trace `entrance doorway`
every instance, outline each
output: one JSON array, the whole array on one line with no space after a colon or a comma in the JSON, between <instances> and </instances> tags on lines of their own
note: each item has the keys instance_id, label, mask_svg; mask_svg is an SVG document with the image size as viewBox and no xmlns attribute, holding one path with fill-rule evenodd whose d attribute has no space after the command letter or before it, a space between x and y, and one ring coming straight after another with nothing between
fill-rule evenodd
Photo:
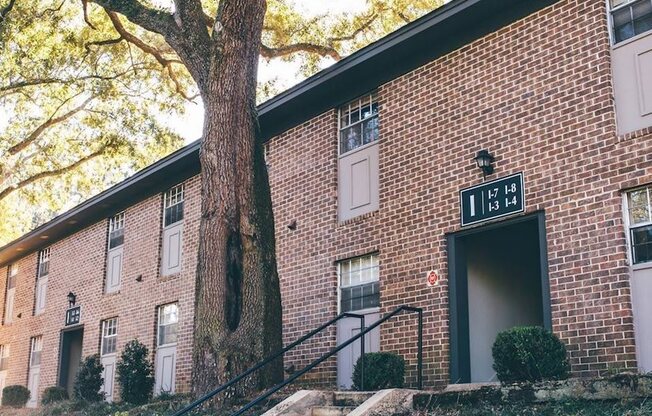
<instances>
[{"instance_id":1,"label":"entrance doorway","mask_svg":"<svg viewBox=\"0 0 652 416\"><path fill-rule=\"evenodd\" d=\"M486 382L497 381L493 367L491 349L497 333L515 326L532 325L551 327L544 212L532 215L459 232L448 236L451 352L451 383Z\"/></svg>"},{"instance_id":2,"label":"entrance doorway","mask_svg":"<svg viewBox=\"0 0 652 416\"><path fill-rule=\"evenodd\" d=\"M74 381L82 358L83 332L83 328L74 328L76 329L62 331L61 336L61 350L59 368L59 374L58 385L66 389L70 397L72 398Z\"/></svg>"}]
</instances>

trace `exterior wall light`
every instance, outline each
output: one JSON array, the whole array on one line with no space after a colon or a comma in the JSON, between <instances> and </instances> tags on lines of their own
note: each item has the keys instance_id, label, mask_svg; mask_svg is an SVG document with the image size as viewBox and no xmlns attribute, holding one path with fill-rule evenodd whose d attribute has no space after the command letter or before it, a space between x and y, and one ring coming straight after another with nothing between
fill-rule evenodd
<instances>
[{"instance_id":1,"label":"exterior wall light","mask_svg":"<svg viewBox=\"0 0 652 416\"><path fill-rule=\"evenodd\" d=\"M73 292L69 292L67 296L67 299L69 303L69 307L72 308L76 303L76 296Z\"/></svg>"},{"instance_id":2,"label":"exterior wall light","mask_svg":"<svg viewBox=\"0 0 652 416\"><path fill-rule=\"evenodd\" d=\"M495 160L494 156L484 149L479 151L474 159L477 165L482 171L484 177L493 173L494 172L494 168L492 164Z\"/></svg>"}]
</instances>

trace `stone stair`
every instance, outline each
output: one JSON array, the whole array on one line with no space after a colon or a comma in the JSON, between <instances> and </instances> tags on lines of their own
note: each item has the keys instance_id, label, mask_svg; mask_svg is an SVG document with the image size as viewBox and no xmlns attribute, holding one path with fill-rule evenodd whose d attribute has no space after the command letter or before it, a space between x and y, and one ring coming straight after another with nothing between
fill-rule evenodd
<instances>
[{"instance_id":1,"label":"stone stair","mask_svg":"<svg viewBox=\"0 0 652 416\"><path fill-rule=\"evenodd\" d=\"M398 410L403 411L411 407L413 391L397 389L391 389L372 392L326 391L304 390L297 392L262 415L265 416L365 416L383 414L399 414L394 412Z\"/></svg>"},{"instance_id":2,"label":"stone stair","mask_svg":"<svg viewBox=\"0 0 652 416\"><path fill-rule=\"evenodd\" d=\"M315 406L311 408L310 416L346 416L355 409L371 397L375 393L369 392L346 392L336 391L338 392L333 392L331 404L320 406Z\"/></svg>"}]
</instances>

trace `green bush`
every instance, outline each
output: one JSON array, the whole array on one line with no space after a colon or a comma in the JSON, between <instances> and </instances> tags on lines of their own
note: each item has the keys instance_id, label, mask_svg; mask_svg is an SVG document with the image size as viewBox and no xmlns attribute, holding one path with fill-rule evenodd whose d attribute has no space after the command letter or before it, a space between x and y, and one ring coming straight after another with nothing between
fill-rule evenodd
<instances>
[{"instance_id":1,"label":"green bush","mask_svg":"<svg viewBox=\"0 0 652 416\"><path fill-rule=\"evenodd\" d=\"M404 384L405 363L403 358L395 353L383 352L366 353L364 363L364 390L376 390L390 388L402 388ZM353 376L353 387L357 390L361 390L361 359L358 359L354 367Z\"/></svg>"},{"instance_id":2,"label":"green bush","mask_svg":"<svg viewBox=\"0 0 652 416\"><path fill-rule=\"evenodd\" d=\"M104 393L100 391L103 383L102 372L103 374L103 366L100 359L99 354L95 354L86 357L80 364L73 387L73 396L76 401L91 402L97 402L104 399Z\"/></svg>"},{"instance_id":3,"label":"green bush","mask_svg":"<svg viewBox=\"0 0 652 416\"><path fill-rule=\"evenodd\" d=\"M26 387L19 385L11 385L7 386L3 389L2 402L2 406L8 406L16 408L24 407L30 397L30 392Z\"/></svg>"},{"instance_id":4,"label":"green bush","mask_svg":"<svg viewBox=\"0 0 652 416\"><path fill-rule=\"evenodd\" d=\"M122 400L128 403L137 404L142 404L147 402L151 397L154 384L153 367L148 358L149 353L147 347L143 344L136 340L131 340L125 347L117 364L117 370L118 382L120 386L121 396Z\"/></svg>"},{"instance_id":5,"label":"green bush","mask_svg":"<svg viewBox=\"0 0 652 416\"><path fill-rule=\"evenodd\" d=\"M48 387L44 390L41 401L41 404L45 405L57 402L68 400L68 394L65 388L55 386L51 386L53 387Z\"/></svg>"},{"instance_id":6,"label":"green bush","mask_svg":"<svg viewBox=\"0 0 652 416\"><path fill-rule=\"evenodd\" d=\"M553 334L544 328L531 326L533 327L515 327L499 333L492 348L492 353L494 361L493 367L499 380L504 383L528 381L553 380L564 379L568 377L570 369L565 345Z\"/></svg>"}]
</instances>

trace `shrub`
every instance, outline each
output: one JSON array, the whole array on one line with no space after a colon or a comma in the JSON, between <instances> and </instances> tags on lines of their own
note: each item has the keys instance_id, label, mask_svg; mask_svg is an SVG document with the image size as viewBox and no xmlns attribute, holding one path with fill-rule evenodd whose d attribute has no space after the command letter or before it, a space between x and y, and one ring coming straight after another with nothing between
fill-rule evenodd
<instances>
[{"instance_id":1,"label":"shrub","mask_svg":"<svg viewBox=\"0 0 652 416\"><path fill-rule=\"evenodd\" d=\"M16 408L24 407L30 397L30 392L26 387L19 385L11 385L7 386L3 389L2 402L2 406L8 406Z\"/></svg>"},{"instance_id":2,"label":"shrub","mask_svg":"<svg viewBox=\"0 0 652 416\"><path fill-rule=\"evenodd\" d=\"M104 393L100 391L103 383L102 373L103 371L103 366L97 353L86 357L81 363L77 373L73 388L73 396L76 401L97 402L104 399Z\"/></svg>"},{"instance_id":3,"label":"shrub","mask_svg":"<svg viewBox=\"0 0 652 416\"><path fill-rule=\"evenodd\" d=\"M153 369L152 363L148 359L148 348L137 340L131 340L125 347L117 364L117 370L118 382L120 386L121 396L123 401L134 404L142 404L148 401L151 397L154 384Z\"/></svg>"},{"instance_id":4,"label":"shrub","mask_svg":"<svg viewBox=\"0 0 652 416\"><path fill-rule=\"evenodd\" d=\"M499 333L492 348L494 363L493 367L499 380L504 383L527 381L554 380L564 379L568 377L570 368L565 345L552 333L541 327L515 327Z\"/></svg>"},{"instance_id":5,"label":"shrub","mask_svg":"<svg viewBox=\"0 0 652 416\"><path fill-rule=\"evenodd\" d=\"M383 352L367 353L364 356L364 390L376 390L388 388L402 388L404 384L405 363L403 358L395 353ZM354 367L353 376L353 387L357 390L361 390L361 359L358 359Z\"/></svg>"},{"instance_id":6,"label":"shrub","mask_svg":"<svg viewBox=\"0 0 652 416\"><path fill-rule=\"evenodd\" d=\"M48 387L44 390L41 401L41 404L45 405L57 402L68 400L68 394L65 388L55 386L51 386L53 387Z\"/></svg>"}]
</instances>

